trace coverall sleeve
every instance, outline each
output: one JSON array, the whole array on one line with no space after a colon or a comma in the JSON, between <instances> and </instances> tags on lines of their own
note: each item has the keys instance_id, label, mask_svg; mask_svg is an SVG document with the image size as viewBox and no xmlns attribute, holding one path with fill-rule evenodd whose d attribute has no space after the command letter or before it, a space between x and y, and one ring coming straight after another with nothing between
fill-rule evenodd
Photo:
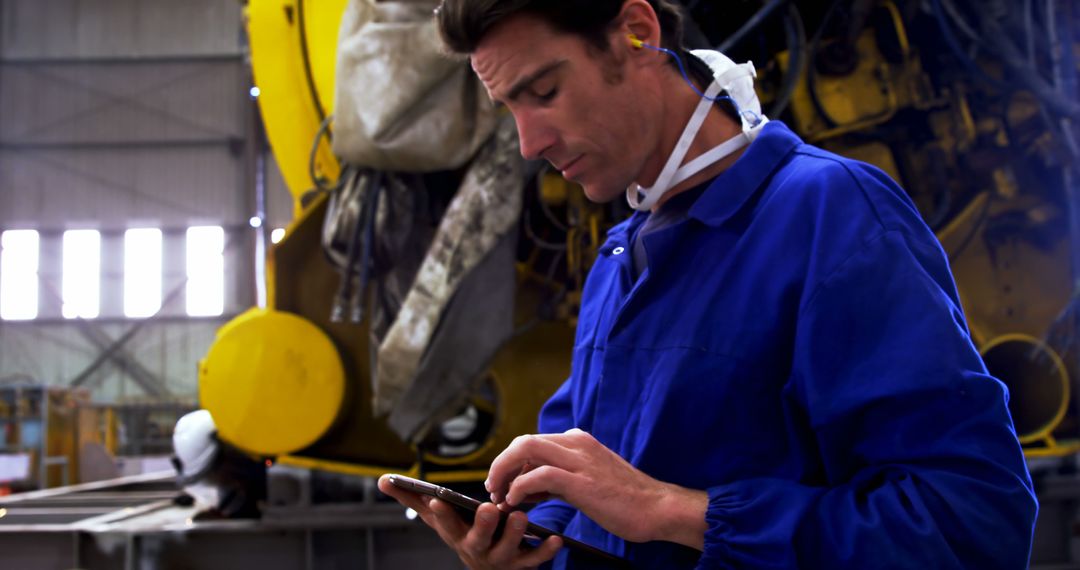
<instances>
[{"instance_id":1,"label":"coverall sleeve","mask_svg":"<svg viewBox=\"0 0 1080 570\"><path fill-rule=\"evenodd\" d=\"M970 341L951 281L935 281L932 275L947 275L945 259L936 245L894 229L865 242L811 291L802 304L796 330L791 377L783 392L785 409L812 427L797 433L820 451L822 476L800 482L763 478L733 482L708 489L707 534L699 568L1027 568L1037 507L1026 465L1007 408L1005 386L989 376Z\"/></svg>"},{"instance_id":2,"label":"coverall sleeve","mask_svg":"<svg viewBox=\"0 0 1080 570\"><path fill-rule=\"evenodd\" d=\"M574 427L570 390L570 381L566 380L545 404L540 413L538 425L538 433L562 433ZM563 532L569 522L577 512L575 508L563 501L554 499L540 503L528 512L529 521L557 532Z\"/></svg>"}]
</instances>

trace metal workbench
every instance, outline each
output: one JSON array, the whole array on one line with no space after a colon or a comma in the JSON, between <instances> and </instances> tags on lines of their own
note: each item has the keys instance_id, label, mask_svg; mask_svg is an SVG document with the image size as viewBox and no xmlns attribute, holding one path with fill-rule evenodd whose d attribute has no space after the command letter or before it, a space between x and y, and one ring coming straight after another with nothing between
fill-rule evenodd
<instances>
[{"instance_id":1,"label":"metal workbench","mask_svg":"<svg viewBox=\"0 0 1080 570\"><path fill-rule=\"evenodd\" d=\"M194 507L178 505L173 472L162 472L9 496L0 498L0 568L21 570L120 569L126 570L187 569L205 570L247 568L274 569L336 569L365 570L421 568L428 570L462 567L455 555L422 523L406 519L403 508L392 502L380 502L370 498L360 503L274 508L260 520L196 521Z\"/></svg>"}]
</instances>

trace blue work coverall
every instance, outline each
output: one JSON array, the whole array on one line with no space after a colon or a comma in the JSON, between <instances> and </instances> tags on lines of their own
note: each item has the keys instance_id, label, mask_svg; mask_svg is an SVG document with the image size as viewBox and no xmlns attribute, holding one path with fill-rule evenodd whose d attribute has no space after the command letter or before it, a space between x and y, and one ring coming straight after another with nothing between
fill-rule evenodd
<instances>
[{"instance_id":1,"label":"blue work coverall","mask_svg":"<svg viewBox=\"0 0 1080 570\"><path fill-rule=\"evenodd\" d=\"M652 478L709 492L704 553L671 543L626 543L563 502L549 500L530 512L531 520L627 558L640 568L1026 568L1037 508L1027 467L1008 412L1005 386L989 375L971 341L944 252L905 193L879 169L808 146L779 121L768 124L734 165L715 179L692 206L687 219L644 237L649 264L639 279L633 279L632 239L647 215L639 212L611 230L585 285L570 376L541 411L539 432L554 433L581 427ZM552 564L556 568L595 567L564 548Z\"/></svg>"}]
</instances>

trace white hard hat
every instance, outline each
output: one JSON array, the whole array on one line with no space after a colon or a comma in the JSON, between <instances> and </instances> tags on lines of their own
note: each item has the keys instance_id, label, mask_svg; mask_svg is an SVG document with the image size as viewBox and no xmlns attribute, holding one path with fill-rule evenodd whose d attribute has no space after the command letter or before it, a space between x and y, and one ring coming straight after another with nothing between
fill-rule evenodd
<instances>
[{"instance_id":1,"label":"white hard hat","mask_svg":"<svg viewBox=\"0 0 1080 570\"><path fill-rule=\"evenodd\" d=\"M194 481L203 475L210 467L213 462L219 447L216 436L216 428L209 410L198 410L185 415L178 420L173 433L173 444L175 455L175 465L182 480L187 481Z\"/></svg>"}]
</instances>

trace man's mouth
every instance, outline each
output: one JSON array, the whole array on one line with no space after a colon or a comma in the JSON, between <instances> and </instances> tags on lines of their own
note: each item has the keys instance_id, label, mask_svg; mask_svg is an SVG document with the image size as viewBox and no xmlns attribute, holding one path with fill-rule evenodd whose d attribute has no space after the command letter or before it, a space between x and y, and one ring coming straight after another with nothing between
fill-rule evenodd
<instances>
[{"instance_id":1,"label":"man's mouth","mask_svg":"<svg viewBox=\"0 0 1080 570\"><path fill-rule=\"evenodd\" d=\"M569 174L571 170L581 159L585 155L581 155L560 166L556 166L557 170L558 170L562 173L564 178L569 178Z\"/></svg>"}]
</instances>

